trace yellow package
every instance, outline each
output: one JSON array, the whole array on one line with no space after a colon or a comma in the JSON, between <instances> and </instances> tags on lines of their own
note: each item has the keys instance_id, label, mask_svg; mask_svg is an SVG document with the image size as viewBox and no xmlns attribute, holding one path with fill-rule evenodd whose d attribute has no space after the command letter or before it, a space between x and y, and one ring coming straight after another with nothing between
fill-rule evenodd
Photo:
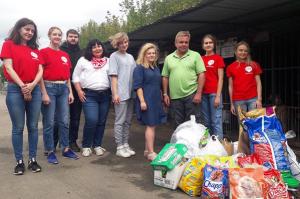
<instances>
[{"instance_id":1,"label":"yellow package","mask_svg":"<svg viewBox=\"0 0 300 199\"><path fill-rule=\"evenodd\" d=\"M206 163L217 168L223 169L234 168L239 168L239 167L232 156L226 156L220 157L212 155L208 155L204 156Z\"/></svg>"},{"instance_id":2,"label":"yellow package","mask_svg":"<svg viewBox=\"0 0 300 199\"><path fill-rule=\"evenodd\" d=\"M178 186L181 189L186 193L191 196L197 196L201 195L202 186L203 182L204 173L203 172L203 168L205 167L206 163L203 157L196 157L192 159L185 169L182 176Z\"/></svg>"}]
</instances>

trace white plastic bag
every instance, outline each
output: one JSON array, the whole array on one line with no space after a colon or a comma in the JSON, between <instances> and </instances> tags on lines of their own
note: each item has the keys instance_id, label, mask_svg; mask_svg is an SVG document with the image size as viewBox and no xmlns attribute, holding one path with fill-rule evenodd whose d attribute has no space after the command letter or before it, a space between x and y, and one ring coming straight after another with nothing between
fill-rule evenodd
<instances>
[{"instance_id":1,"label":"white plastic bag","mask_svg":"<svg viewBox=\"0 0 300 199\"><path fill-rule=\"evenodd\" d=\"M291 172L296 179L300 181L300 165L297 160L297 158L295 154L291 148L290 148L288 144L287 146L288 158L288 160L290 164L290 168Z\"/></svg>"},{"instance_id":2,"label":"white plastic bag","mask_svg":"<svg viewBox=\"0 0 300 199\"><path fill-rule=\"evenodd\" d=\"M188 150L184 157L188 158L192 158L193 157L198 153L199 149L199 144L205 133L206 129L204 125L197 123L194 115L192 115L190 120L186 122L185 122L178 126L172 135L170 142L171 143L179 143L184 144L187 146Z\"/></svg>"},{"instance_id":3,"label":"white plastic bag","mask_svg":"<svg viewBox=\"0 0 300 199\"><path fill-rule=\"evenodd\" d=\"M223 156L228 156L228 154L227 152L217 137L218 136L212 135L208 141L207 145L204 148L200 149L198 153L196 154L199 156L210 155Z\"/></svg>"}]
</instances>

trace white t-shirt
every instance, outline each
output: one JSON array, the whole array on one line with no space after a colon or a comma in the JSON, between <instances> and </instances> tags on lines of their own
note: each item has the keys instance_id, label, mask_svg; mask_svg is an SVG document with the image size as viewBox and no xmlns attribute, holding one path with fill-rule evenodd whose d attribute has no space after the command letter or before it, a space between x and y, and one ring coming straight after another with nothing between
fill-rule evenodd
<instances>
[{"instance_id":1,"label":"white t-shirt","mask_svg":"<svg viewBox=\"0 0 300 199\"><path fill-rule=\"evenodd\" d=\"M85 88L93 90L105 90L109 88L110 88L110 83L108 74L109 66L109 60L110 59L106 58L107 60L106 64L101 68L95 68L93 64L89 61L83 57L81 57L78 61L75 67L72 77L72 81L73 83L77 83L79 82L82 88Z\"/></svg>"}]
</instances>

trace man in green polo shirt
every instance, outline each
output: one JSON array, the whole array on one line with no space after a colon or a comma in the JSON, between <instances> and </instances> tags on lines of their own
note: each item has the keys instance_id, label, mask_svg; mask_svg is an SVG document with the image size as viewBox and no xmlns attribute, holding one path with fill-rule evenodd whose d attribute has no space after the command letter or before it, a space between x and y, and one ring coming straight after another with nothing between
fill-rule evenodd
<instances>
[{"instance_id":1,"label":"man in green polo shirt","mask_svg":"<svg viewBox=\"0 0 300 199\"><path fill-rule=\"evenodd\" d=\"M200 118L200 104L202 95L202 91L205 80L205 67L202 59L199 53L196 52L189 49L190 33L187 31L181 31L176 34L175 42L176 50L172 53L166 57L163 68L162 73L162 77L163 91L164 101L167 106L171 105L171 110L173 111L175 127L186 121L190 119L190 115L195 115L198 122ZM169 98L168 91L168 87L170 92L170 96Z\"/></svg>"}]
</instances>

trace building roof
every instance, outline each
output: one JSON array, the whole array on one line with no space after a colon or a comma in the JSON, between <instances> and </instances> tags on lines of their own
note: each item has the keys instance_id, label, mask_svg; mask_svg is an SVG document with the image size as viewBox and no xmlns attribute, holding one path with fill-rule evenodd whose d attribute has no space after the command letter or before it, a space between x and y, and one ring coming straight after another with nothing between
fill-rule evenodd
<instances>
[{"instance_id":1,"label":"building roof","mask_svg":"<svg viewBox=\"0 0 300 199\"><path fill-rule=\"evenodd\" d=\"M139 48L145 42L161 42L173 40L177 32L181 30L187 30L191 31L192 35L200 35L210 33L219 34L229 32L238 32L242 30L264 30L279 31L300 26L300 0L203 0L198 5L170 16L163 18L151 24L142 27L128 34L130 39L130 48L133 49Z\"/></svg>"}]
</instances>

